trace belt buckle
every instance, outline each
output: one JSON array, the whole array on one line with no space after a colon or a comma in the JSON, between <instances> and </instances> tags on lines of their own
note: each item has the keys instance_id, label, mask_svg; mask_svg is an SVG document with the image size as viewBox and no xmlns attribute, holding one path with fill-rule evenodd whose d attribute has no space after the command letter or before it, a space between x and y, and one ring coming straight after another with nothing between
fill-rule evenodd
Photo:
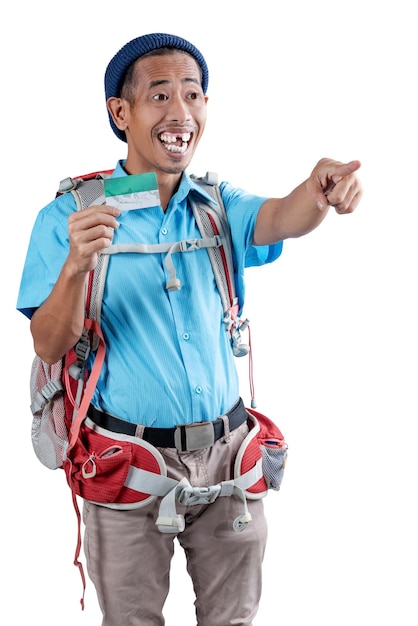
<instances>
[{"instance_id":1,"label":"belt buckle","mask_svg":"<svg viewBox=\"0 0 418 626\"><path fill-rule=\"evenodd\" d=\"M215 440L214 430L212 422L199 422L199 423L177 426L174 433L174 441L176 449L180 452L189 452L210 447L214 444Z\"/></svg>"}]
</instances>

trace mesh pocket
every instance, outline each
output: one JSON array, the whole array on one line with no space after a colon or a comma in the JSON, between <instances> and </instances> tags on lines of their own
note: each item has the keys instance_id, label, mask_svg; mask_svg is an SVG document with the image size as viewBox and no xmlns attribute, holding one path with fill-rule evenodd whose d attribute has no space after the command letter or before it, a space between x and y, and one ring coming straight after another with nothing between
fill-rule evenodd
<instances>
[{"instance_id":1,"label":"mesh pocket","mask_svg":"<svg viewBox=\"0 0 418 626\"><path fill-rule=\"evenodd\" d=\"M277 491L279 490L282 482L287 456L287 446L279 446L273 442L270 443L266 441L259 444L262 454L262 458L263 474L268 488Z\"/></svg>"},{"instance_id":2,"label":"mesh pocket","mask_svg":"<svg viewBox=\"0 0 418 626\"><path fill-rule=\"evenodd\" d=\"M54 401L53 407L49 404L42 410L41 414L34 415L32 422L31 438L35 453L41 463L50 469L56 469L62 466L62 463L68 443L68 434L64 418L64 403L62 398Z\"/></svg>"},{"instance_id":3,"label":"mesh pocket","mask_svg":"<svg viewBox=\"0 0 418 626\"><path fill-rule=\"evenodd\" d=\"M33 416L31 434L32 444L36 455L43 465L51 469L61 468L68 442L68 433L65 421L65 410L63 388L61 384L62 365L61 361L51 365L45 363L39 357L35 357L32 366L30 383L31 408Z\"/></svg>"}]
</instances>

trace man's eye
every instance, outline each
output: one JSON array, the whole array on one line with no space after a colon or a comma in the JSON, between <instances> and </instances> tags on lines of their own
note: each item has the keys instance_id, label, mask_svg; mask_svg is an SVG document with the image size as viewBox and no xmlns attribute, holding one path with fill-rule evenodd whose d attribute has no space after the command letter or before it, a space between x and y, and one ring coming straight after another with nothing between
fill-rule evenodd
<instances>
[{"instance_id":1,"label":"man's eye","mask_svg":"<svg viewBox=\"0 0 418 626\"><path fill-rule=\"evenodd\" d=\"M157 94L153 96L153 99L159 101L164 101L168 99L168 97L164 94Z\"/></svg>"},{"instance_id":2,"label":"man's eye","mask_svg":"<svg viewBox=\"0 0 418 626\"><path fill-rule=\"evenodd\" d=\"M193 92L189 94L188 95L188 99L193 100L194 100L198 99L199 95L197 92Z\"/></svg>"}]
</instances>

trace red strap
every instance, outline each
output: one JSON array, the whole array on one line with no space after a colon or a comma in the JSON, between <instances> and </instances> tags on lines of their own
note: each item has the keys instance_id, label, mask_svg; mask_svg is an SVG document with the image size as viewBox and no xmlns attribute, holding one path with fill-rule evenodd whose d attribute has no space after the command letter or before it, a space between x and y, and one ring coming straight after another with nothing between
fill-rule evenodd
<instances>
[{"instance_id":1,"label":"red strap","mask_svg":"<svg viewBox=\"0 0 418 626\"><path fill-rule=\"evenodd\" d=\"M72 497L73 503L77 518L78 531L77 532L77 541L75 553L74 558L74 565L78 567L82 581L83 591L80 601L81 607L84 611L84 601L86 586L86 580L83 565L79 559L81 548L81 516L80 511L78 506L77 497L75 492L71 487Z\"/></svg>"},{"instance_id":2,"label":"red strap","mask_svg":"<svg viewBox=\"0 0 418 626\"><path fill-rule=\"evenodd\" d=\"M111 175L113 171L115 170L111 169L109 170L103 170L79 176L73 177L73 180L81 179L84 180L89 180L97 178L100 175Z\"/></svg>"},{"instance_id":3,"label":"red strap","mask_svg":"<svg viewBox=\"0 0 418 626\"><path fill-rule=\"evenodd\" d=\"M96 352L94 363L87 382L81 402L79 407L76 407L77 413L76 417L71 427L69 445L66 452L67 456L67 461L71 466L71 461L68 454L76 443L81 425L87 413L103 364L105 353L105 345L104 340L100 326L96 320L85 318L84 325L86 329L96 334L99 338L99 345ZM80 602L83 611L84 609L84 600L86 585L86 581L83 566L79 559L81 548L81 515L78 505L76 492L71 483L71 478L72 474L71 469L67 472L67 476L71 490L73 503L77 518L77 540L74 558L74 563L79 569L83 587L83 593ZM69 371L66 371L67 376ZM70 386L66 384L67 388Z\"/></svg>"},{"instance_id":4,"label":"red strap","mask_svg":"<svg viewBox=\"0 0 418 626\"><path fill-rule=\"evenodd\" d=\"M86 317L84 324L85 328L96 334L99 338L99 345L97 349L92 369L89 376L83 396L82 400L78 409L76 417L71 427L69 445L67 449L67 455L76 443L81 425L87 413L102 367L106 350L104 340L100 326L97 321Z\"/></svg>"},{"instance_id":5,"label":"red strap","mask_svg":"<svg viewBox=\"0 0 418 626\"><path fill-rule=\"evenodd\" d=\"M92 294L93 284L94 280L95 270L98 266L96 264L96 268L90 271L89 274L87 284L86 296L85 301L85 314L88 318L90 316L91 304Z\"/></svg>"}]
</instances>

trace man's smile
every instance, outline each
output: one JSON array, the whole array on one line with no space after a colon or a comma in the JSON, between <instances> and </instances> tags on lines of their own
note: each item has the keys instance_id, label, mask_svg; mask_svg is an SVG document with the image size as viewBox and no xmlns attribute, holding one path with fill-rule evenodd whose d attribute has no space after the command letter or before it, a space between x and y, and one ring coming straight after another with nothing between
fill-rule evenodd
<instances>
[{"instance_id":1,"label":"man's smile","mask_svg":"<svg viewBox=\"0 0 418 626\"><path fill-rule=\"evenodd\" d=\"M185 153L188 147L188 143L192 137L192 133L188 132L178 133L167 132L165 131L158 136L162 144L165 146L166 150L172 153Z\"/></svg>"}]
</instances>

